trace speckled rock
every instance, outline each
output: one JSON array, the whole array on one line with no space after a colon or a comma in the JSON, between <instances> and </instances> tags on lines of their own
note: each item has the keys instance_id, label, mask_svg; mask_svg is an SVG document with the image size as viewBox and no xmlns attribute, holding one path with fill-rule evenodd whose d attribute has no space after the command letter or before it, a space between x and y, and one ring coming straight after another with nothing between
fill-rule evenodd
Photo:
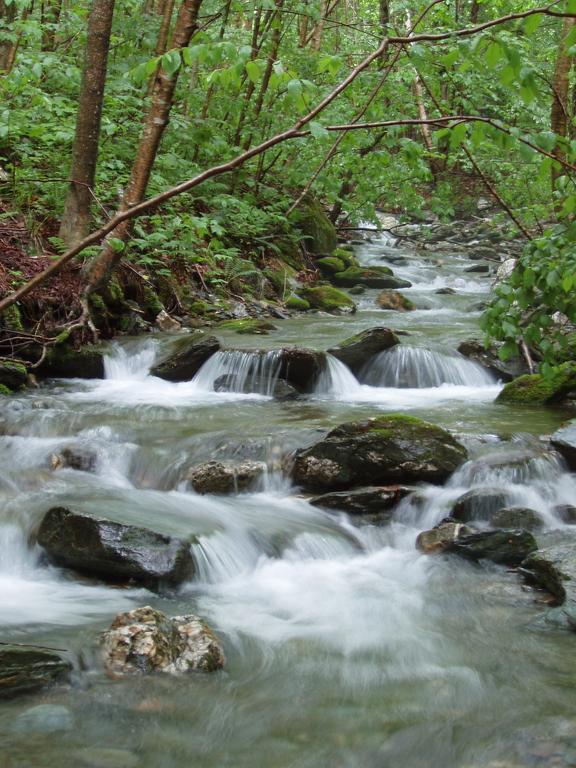
<instances>
[{"instance_id":1,"label":"speckled rock","mask_svg":"<svg viewBox=\"0 0 576 768\"><path fill-rule=\"evenodd\" d=\"M373 486L357 488L351 490L329 493L314 497L309 500L312 505L345 512L353 516L360 516L364 522L372 522L376 524L383 524L391 520L394 507L404 498L411 493L414 489L406 486L394 485L392 486Z\"/></svg>"},{"instance_id":2,"label":"speckled rock","mask_svg":"<svg viewBox=\"0 0 576 768\"><path fill-rule=\"evenodd\" d=\"M228 494L248 490L260 478L265 474L267 467L264 462L246 461L239 463L231 461L209 461L192 468L188 473L186 478L195 491L202 494Z\"/></svg>"},{"instance_id":3,"label":"speckled rock","mask_svg":"<svg viewBox=\"0 0 576 768\"><path fill-rule=\"evenodd\" d=\"M117 615L109 630L102 634L101 645L104 666L109 673L119 676L157 672L180 674L194 671L203 672L212 672L222 668L225 662L223 650L217 637L206 623L196 615L177 616L172 618L148 606Z\"/></svg>"},{"instance_id":4,"label":"speckled rock","mask_svg":"<svg viewBox=\"0 0 576 768\"><path fill-rule=\"evenodd\" d=\"M447 551L450 547L460 536L470 534L475 530L451 518L446 518L433 528L422 532L418 536L416 540L416 548L425 554L439 554Z\"/></svg>"}]
</instances>

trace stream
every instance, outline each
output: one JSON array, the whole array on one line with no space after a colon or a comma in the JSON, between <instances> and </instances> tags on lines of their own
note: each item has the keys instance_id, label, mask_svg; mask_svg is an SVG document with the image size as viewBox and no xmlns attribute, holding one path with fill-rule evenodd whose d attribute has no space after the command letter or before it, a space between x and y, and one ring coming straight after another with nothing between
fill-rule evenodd
<instances>
[{"instance_id":1,"label":"stream","mask_svg":"<svg viewBox=\"0 0 576 768\"><path fill-rule=\"evenodd\" d=\"M540 441L572 413L566 408L516 408L493 402L502 386L491 373L455 353L460 341L479 335L477 304L489 295L490 277L464 272L471 263L463 254L431 252L415 253L377 235L356 249L361 263L392 266L396 275L413 282L404 292L417 307L406 314L378 309L375 289L356 297L358 313L346 316L302 315L282 321L270 335L258 338L216 331L224 346L238 351L216 353L190 382L171 383L148 375L164 337L128 340L111 348L104 380L59 380L5 401L0 442L0 617L3 642L32 643L70 650L78 660L73 686L0 703L0 768L144 767L149 768L505 768L576 765L576 666L573 635L547 624L533 593L505 568L419 554L414 545L418 532L441 521L456 498L473 487L498 487L512 503L538 510L548 528L563 528L553 507L576 502L576 479ZM311 443L339 423L399 410L453 430L472 456L443 487L426 486L399 504L391 526L362 525L348 516L309 505L280 471L283 453ZM171 595L159 595L142 588L116 588L46 564L32 536L44 511L59 504L185 537L195 532L196 578ZM226 669L218 674L109 679L96 662L96 640L118 612L149 604L171 615L196 613L206 619L224 643ZM280 403L266 394L215 393L212 383L222 374L246 375L249 351L297 344L321 350L374 325L403 331L402 345L371 360L363 385L334 357L312 396ZM264 458L269 468L257 492L228 496L200 496L182 481L191 466L209 458ZM97 451L95 471L50 468L50 456L67 447ZM22 713L39 703L65 706L70 717L44 728L23 725ZM274 354L270 354L258 380L274 379ZM455 294L435 294L440 288L454 288Z\"/></svg>"}]
</instances>

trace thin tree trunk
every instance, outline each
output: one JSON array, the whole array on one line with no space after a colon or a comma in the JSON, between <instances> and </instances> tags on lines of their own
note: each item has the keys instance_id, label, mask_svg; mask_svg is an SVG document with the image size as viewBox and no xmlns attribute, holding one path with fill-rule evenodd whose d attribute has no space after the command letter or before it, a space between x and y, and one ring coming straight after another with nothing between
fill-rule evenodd
<instances>
[{"instance_id":1,"label":"thin tree trunk","mask_svg":"<svg viewBox=\"0 0 576 768\"><path fill-rule=\"evenodd\" d=\"M576 19L567 16L563 21L555 67L553 86L553 96L550 121L551 131L557 134L561 139L565 139L568 135L569 114L568 110L569 80L572 58L567 51L566 38L576 24ZM551 170L551 177L552 189L554 190L557 179L564 172L560 169L556 168L553 163ZM557 141L553 154L562 161L565 157L565 150L562 143Z\"/></svg>"},{"instance_id":2,"label":"thin tree trunk","mask_svg":"<svg viewBox=\"0 0 576 768\"><path fill-rule=\"evenodd\" d=\"M41 47L42 51L52 51L55 47L56 29L60 18L62 5L62 0L44 0L41 7L41 16L42 36Z\"/></svg>"},{"instance_id":3,"label":"thin tree trunk","mask_svg":"<svg viewBox=\"0 0 576 768\"><path fill-rule=\"evenodd\" d=\"M83 73L79 101L70 175L70 182L59 232L60 237L69 248L87 236L90 229L90 213L96 169L103 100L106 80L107 65L114 8L114 0L93 0L87 26L87 38Z\"/></svg>"},{"instance_id":4,"label":"thin tree trunk","mask_svg":"<svg viewBox=\"0 0 576 768\"><path fill-rule=\"evenodd\" d=\"M4 0L0 0L0 72L9 72L10 68L10 64L11 52L15 44L14 40L9 39L4 36L9 36L16 17L16 3L7 4Z\"/></svg>"},{"instance_id":5,"label":"thin tree trunk","mask_svg":"<svg viewBox=\"0 0 576 768\"><path fill-rule=\"evenodd\" d=\"M175 0L166 0L164 5L161 23L160 25L155 53L156 57L161 56L166 52L170 26L172 18ZM156 75L154 74L150 79L147 91L147 96L151 95L154 85Z\"/></svg>"},{"instance_id":6,"label":"thin tree trunk","mask_svg":"<svg viewBox=\"0 0 576 768\"><path fill-rule=\"evenodd\" d=\"M478 23L480 7L478 0L472 0L470 11L470 21L473 25Z\"/></svg>"},{"instance_id":7,"label":"thin tree trunk","mask_svg":"<svg viewBox=\"0 0 576 768\"><path fill-rule=\"evenodd\" d=\"M130 177L120 208L120 212L128 210L143 200L154 163L163 134L168 123L176 85L178 79L179 69L170 76L161 68L156 76L150 107L146 119ZM132 223L127 219L110 232L104 243L100 254L91 262L86 271L85 299L105 284L122 255L121 251L114 247L117 241L126 242L129 237ZM170 48L179 49L186 47L197 28L198 15L202 0L183 0L177 18Z\"/></svg>"},{"instance_id":8,"label":"thin tree trunk","mask_svg":"<svg viewBox=\"0 0 576 768\"><path fill-rule=\"evenodd\" d=\"M320 14L320 18L314 27L311 39L311 47L313 51L318 52L320 51L324 22L328 6L328 0L322 0Z\"/></svg>"}]
</instances>

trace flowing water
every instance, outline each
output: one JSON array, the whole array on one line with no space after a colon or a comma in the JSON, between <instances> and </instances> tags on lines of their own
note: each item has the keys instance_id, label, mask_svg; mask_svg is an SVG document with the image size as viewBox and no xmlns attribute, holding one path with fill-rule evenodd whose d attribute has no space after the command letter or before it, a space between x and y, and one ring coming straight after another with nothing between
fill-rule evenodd
<instances>
[{"instance_id":1,"label":"flowing water","mask_svg":"<svg viewBox=\"0 0 576 768\"><path fill-rule=\"evenodd\" d=\"M58 381L6 402L0 445L0 619L3 642L37 643L70 650L78 661L74 687L0 704L0 767L136 766L155 768L397 768L479 768L576 764L576 719L574 637L546 623L533 595L504 569L422 556L413 547L417 532L443 519L456 497L473 488L498 488L511 504L537 509L549 528L563 527L553 508L576 499L576 481L557 457L544 451L538 436L551 432L570 413L563 409L517 409L493 403L501 385L492 375L456 354L458 342L478 333L476 305L489 291L489 280L465 273L470 261L452 254L417 255L378 237L357 249L363 263L388 264L414 285L406 291L417 311L403 314L377 309L374 290L361 295L359 313L345 317L305 316L284 321L276 332L258 341L258 354L250 337L221 335L232 351L215 354L191 382L169 383L148 375L163 338L117 345L106 362L106 380ZM366 525L310 505L281 473L282 457L291 449L311 443L326 429L347 420L400 409L454 430L469 447L471 458L443 487L424 486L398 506L390 527ZM196 534L197 578L169 596L141 589L113 588L47 565L31 535L44 511L58 503L177 535ZM227 669L217 675L110 680L101 672L94 649L98 635L119 611L150 603L172 615L195 612L207 619L224 642ZM270 397L280 369L274 349L292 342L324 350L355 332L382 324L407 333L402 346L371 359L357 378L334 357L309 398L279 403ZM196 495L184 482L188 468L207 458L264 459L269 469L257 492L228 497ZM22 725L21 713L40 702L66 706L72 721L44 730ZM91 471L55 467L54 458L66 447L97 454ZM231 391L217 391L222 376L232 377ZM119 750L96 758L93 748ZM433 292L448 287L456 289L452 296Z\"/></svg>"}]
</instances>

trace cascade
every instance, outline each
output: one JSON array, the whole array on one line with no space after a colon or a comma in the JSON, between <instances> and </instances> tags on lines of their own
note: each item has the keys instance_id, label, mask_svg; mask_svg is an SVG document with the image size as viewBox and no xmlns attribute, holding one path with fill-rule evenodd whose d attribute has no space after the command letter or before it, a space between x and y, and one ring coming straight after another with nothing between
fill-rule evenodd
<instances>
[{"instance_id":1,"label":"cascade","mask_svg":"<svg viewBox=\"0 0 576 768\"><path fill-rule=\"evenodd\" d=\"M229 351L219 351L206 361L193 379L193 383L199 391L217 391L220 386L225 391L240 393L251 393L271 396L280 371L281 359L281 351L273 350L267 352L231 350Z\"/></svg>"}]
</instances>

